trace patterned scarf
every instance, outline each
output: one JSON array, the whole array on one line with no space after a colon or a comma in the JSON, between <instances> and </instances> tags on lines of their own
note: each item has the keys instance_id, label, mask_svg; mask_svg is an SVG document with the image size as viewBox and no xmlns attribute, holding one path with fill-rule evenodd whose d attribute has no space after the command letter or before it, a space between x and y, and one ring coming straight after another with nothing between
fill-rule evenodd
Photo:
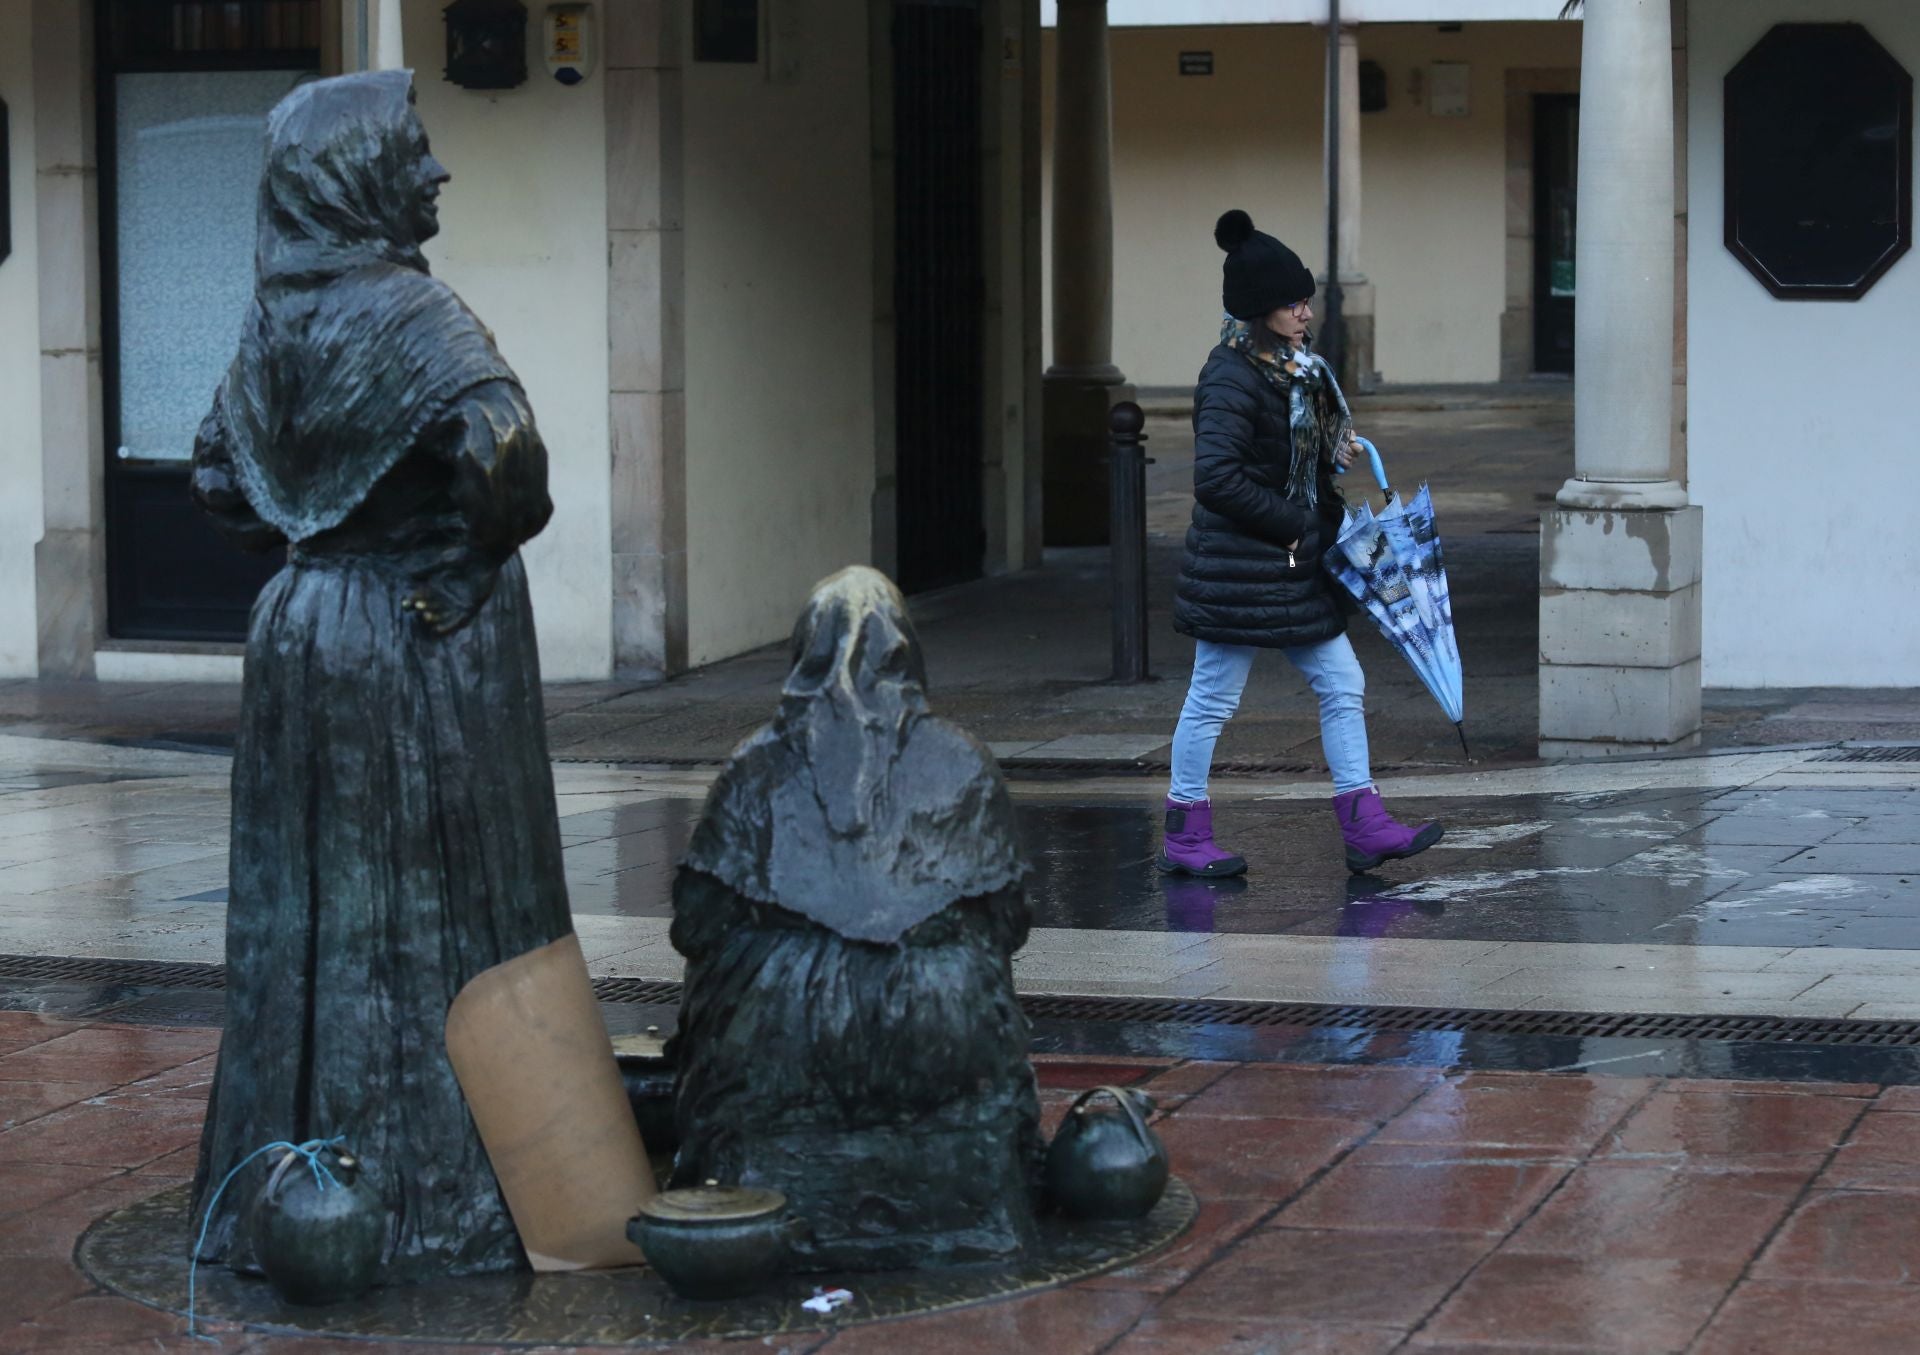
<instances>
[{"instance_id":1,"label":"patterned scarf","mask_svg":"<svg viewBox=\"0 0 1920 1355\"><path fill-rule=\"evenodd\" d=\"M1290 498L1317 509L1320 462L1332 459L1333 448L1346 444L1352 435L1352 416L1328 362L1311 351L1311 334L1301 348L1291 349L1262 322L1239 320L1229 315L1224 318L1221 342L1246 357L1288 403L1292 450L1285 491Z\"/></svg>"}]
</instances>

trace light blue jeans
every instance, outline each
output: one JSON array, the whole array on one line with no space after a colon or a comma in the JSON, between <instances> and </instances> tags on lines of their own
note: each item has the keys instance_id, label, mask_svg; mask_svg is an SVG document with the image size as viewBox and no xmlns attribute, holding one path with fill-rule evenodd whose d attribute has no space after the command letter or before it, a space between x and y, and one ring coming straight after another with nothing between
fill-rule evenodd
<instances>
[{"instance_id":1,"label":"light blue jeans","mask_svg":"<svg viewBox=\"0 0 1920 1355\"><path fill-rule=\"evenodd\" d=\"M1255 647L1222 644L1198 640L1190 684L1173 742L1170 798L1190 803L1206 800L1212 755L1221 731L1237 709L1258 651ZM1286 648L1281 650L1306 679L1319 700L1322 743L1337 795L1372 785L1364 710L1364 674L1345 634L1320 643Z\"/></svg>"}]
</instances>

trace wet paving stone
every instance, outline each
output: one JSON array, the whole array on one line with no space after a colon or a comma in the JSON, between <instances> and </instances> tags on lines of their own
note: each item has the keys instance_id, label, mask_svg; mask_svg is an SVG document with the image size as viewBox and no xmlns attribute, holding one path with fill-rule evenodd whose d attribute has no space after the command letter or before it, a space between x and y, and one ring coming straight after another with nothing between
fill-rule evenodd
<instances>
[{"instance_id":1,"label":"wet paving stone","mask_svg":"<svg viewBox=\"0 0 1920 1355\"><path fill-rule=\"evenodd\" d=\"M1178 1319L1154 1319L1142 1322L1110 1350L1112 1355L1231 1355L1382 1355L1401 1349L1406 1333L1398 1329L1297 1322L1279 1326L1263 1320Z\"/></svg>"},{"instance_id":2,"label":"wet paving stone","mask_svg":"<svg viewBox=\"0 0 1920 1355\"><path fill-rule=\"evenodd\" d=\"M1648 1098L1619 1131L1611 1136L1598 1155L1616 1159L1663 1159L1692 1169L1790 1171L1813 1175L1845 1141L1869 1104L1862 1099L1745 1093L1731 1088L1682 1092L1659 1091Z\"/></svg>"},{"instance_id":3,"label":"wet paving stone","mask_svg":"<svg viewBox=\"0 0 1920 1355\"><path fill-rule=\"evenodd\" d=\"M1160 1313L1167 1318L1230 1319L1281 1326L1291 1323L1338 1323L1410 1328L1432 1310L1487 1253L1489 1243L1479 1238L1430 1233L1399 1237L1374 1233L1281 1226L1260 1230L1202 1273L1163 1306Z\"/></svg>"},{"instance_id":4,"label":"wet paving stone","mask_svg":"<svg viewBox=\"0 0 1920 1355\"><path fill-rule=\"evenodd\" d=\"M1779 1351L1786 1355L1911 1355L1920 1326L1920 1286L1864 1284L1836 1277L1817 1282L1752 1279L1737 1288L1693 1350L1696 1355L1752 1355Z\"/></svg>"},{"instance_id":5,"label":"wet paving stone","mask_svg":"<svg viewBox=\"0 0 1920 1355\"><path fill-rule=\"evenodd\" d=\"M1483 1342L1517 1350L1545 1352L1566 1347L1639 1355L1684 1349L1714 1313L1739 1267L1724 1259L1635 1260L1608 1258L1499 1254L1487 1260L1424 1328L1413 1348L1452 1342Z\"/></svg>"},{"instance_id":6,"label":"wet paving stone","mask_svg":"<svg viewBox=\"0 0 1920 1355\"><path fill-rule=\"evenodd\" d=\"M1636 1259L1681 1259L1701 1256L1748 1257L1755 1253L1805 1189L1806 1177L1800 1172L1752 1173L1688 1172L1664 1165L1601 1162L1581 1165L1505 1245L1505 1252Z\"/></svg>"},{"instance_id":7,"label":"wet paving stone","mask_svg":"<svg viewBox=\"0 0 1920 1355\"><path fill-rule=\"evenodd\" d=\"M1512 1229L1568 1174L1571 1162L1508 1160L1467 1149L1411 1148L1401 1145L1369 1145L1356 1149L1278 1217L1284 1227L1377 1230L1399 1233L1440 1232L1503 1235Z\"/></svg>"},{"instance_id":8,"label":"wet paving stone","mask_svg":"<svg viewBox=\"0 0 1920 1355\"><path fill-rule=\"evenodd\" d=\"M1623 1078L1594 1085L1581 1080L1547 1077L1485 1078L1450 1079L1432 1089L1380 1131L1376 1143L1476 1145L1541 1149L1583 1155L1592 1150L1618 1121L1650 1092L1652 1082Z\"/></svg>"},{"instance_id":9,"label":"wet paving stone","mask_svg":"<svg viewBox=\"0 0 1920 1355\"><path fill-rule=\"evenodd\" d=\"M1752 1270L1756 1279L1803 1280L1838 1274L1868 1284L1911 1284L1920 1272L1920 1194L1901 1192L1864 1192L1816 1190L1767 1248Z\"/></svg>"}]
</instances>

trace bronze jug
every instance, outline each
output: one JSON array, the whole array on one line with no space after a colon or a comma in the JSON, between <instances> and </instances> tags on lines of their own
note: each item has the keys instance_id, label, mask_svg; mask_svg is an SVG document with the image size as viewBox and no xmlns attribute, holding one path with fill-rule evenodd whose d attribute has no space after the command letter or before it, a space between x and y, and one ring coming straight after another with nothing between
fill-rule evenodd
<instances>
[{"instance_id":1,"label":"bronze jug","mask_svg":"<svg viewBox=\"0 0 1920 1355\"><path fill-rule=\"evenodd\" d=\"M389 1221L381 1199L362 1178L359 1160L344 1151L321 1149L321 1160L333 1180L321 1182L301 1153L284 1152L256 1199L252 1217L255 1257L275 1291L286 1302L308 1307L350 1300L372 1286L382 1263Z\"/></svg>"},{"instance_id":2,"label":"bronze jug","mask_svg":"<svg viewBox=\"0 0 1920 1355\"><path fill-rule=\"evenodd\" d=\"M1147 1214L1160 1199L1169 1178L1169 1162L1163 1143L1145 1121L1143 1111L1152 1111L1154 1102L1145 1094L1114 1086L1101 1086L1082 1093L1075 1101L1048 1149L1044 1168L1048 1193L1056 1205L1074 1218L1110 1220L1139 1218ZM1119 1105L1119 1111L1088 1111L1087 1100L1104 1092Z\"/></svg>"}]
</instances>

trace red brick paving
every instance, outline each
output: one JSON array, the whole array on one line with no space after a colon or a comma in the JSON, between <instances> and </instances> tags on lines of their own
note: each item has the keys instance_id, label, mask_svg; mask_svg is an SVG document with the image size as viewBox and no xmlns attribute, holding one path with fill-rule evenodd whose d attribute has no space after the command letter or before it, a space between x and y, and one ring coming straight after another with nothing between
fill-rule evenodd
<instances>
[{"instance_id":1,"label":"red brick paving","mask_svg":"<svg viewBox=\"0 0 1920 1355\"><path fill-rule=\"evenodd\" d=\"M1421 1069L1237 1065L1140 1059L1040 1060L1043 1102L1052 1120L1080 1088L1110 1081L1144 1086L1159 1099L1158 1128L1203 1207L1195 1228L1165 1252L1065 1289L905 1321L712 1350L789 1350L791 1355L1032 1351L1053 1355L1386 1355L1514 1355L1519 1352L1721 1355L1913 1355L1920 1338L1920 1090L1845 1084L1769 1084L1488 1073L1451 1077ZM0 1351L206 1351L172 1318L95 1290L69 1259L78 1234L94 1217L189 1175L217 1037L213 1032L78 1024L0 1012ZM230 1355L351 1355L368 1344L225 1332ZM492 1347L412 1346L449 1355L483 1355Z\"/></svg>"}]
</instances>

